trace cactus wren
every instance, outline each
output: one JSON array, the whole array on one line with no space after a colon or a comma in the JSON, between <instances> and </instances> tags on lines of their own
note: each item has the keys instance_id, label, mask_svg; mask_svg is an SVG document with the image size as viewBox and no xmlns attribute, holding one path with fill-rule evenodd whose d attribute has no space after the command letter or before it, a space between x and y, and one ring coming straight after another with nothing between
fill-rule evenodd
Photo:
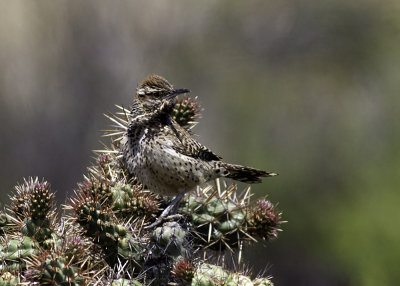
<instances>
[{"instance_id":1,"label":"cactus wren","mask_svg":"<svg viewBox=\"0 0 400 286\"><path fill-rule=\"evenodd\" d=\"M215 154L192 138L188 131L181 127L170 115L175 104L176 95L191 92L187 89L176 89L163 77L156 75L149 75L138 85L129 118L128 129L121 141L121 150L126 164L130 173L137 177L150 191L163 195L177 196L163 212L160 219L166 216L172 209L176 210L183 195L198 185L220 177L226 177L246 183L261 183L260 177L274 176L277 174L238 165L231 164L221 161L222 158Z\"/></svg>"}]
</instances>

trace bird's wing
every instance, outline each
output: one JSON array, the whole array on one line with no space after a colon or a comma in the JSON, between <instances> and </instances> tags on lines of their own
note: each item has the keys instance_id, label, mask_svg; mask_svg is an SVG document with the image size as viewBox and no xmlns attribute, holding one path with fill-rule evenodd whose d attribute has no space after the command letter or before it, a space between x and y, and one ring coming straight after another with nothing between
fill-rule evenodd
<instances>
[{"instance_id":1,"label":"bird's wing","mask_svg":"<svg viewBox=\"0 0 400 286\"><path fill-rule=\"evenodd\" d=\"M214 153L206 147L195 140L191 136L188 132L177 123L172 120L172 124L170 125L171 129L175 136L172 136L173 140L175 141L173 145L173 149L182 154L193 158L200 159L206 161L220 161L222 158Z\"/></svg>"}]
</instances>

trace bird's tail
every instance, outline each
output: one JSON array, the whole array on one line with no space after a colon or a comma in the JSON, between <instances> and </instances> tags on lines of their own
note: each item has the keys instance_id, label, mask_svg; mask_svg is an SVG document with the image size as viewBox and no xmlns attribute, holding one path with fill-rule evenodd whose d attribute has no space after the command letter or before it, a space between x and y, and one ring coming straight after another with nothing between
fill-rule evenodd
<instances>
[{"instance_id":1,"label":"bird's tail","mask_svg":"<svg viewBox=\"0 0 400 286\"><path fill-rule=\"evenodd\" d=\"M257 183L261 183L261 177L270 177L278 175L277 173L262 171L264 170L259 170L254 168L238 165L226 163L223 163L219 166L221 175L232 179L235 180L250 184Z\"/></svg>"}]
</instances>

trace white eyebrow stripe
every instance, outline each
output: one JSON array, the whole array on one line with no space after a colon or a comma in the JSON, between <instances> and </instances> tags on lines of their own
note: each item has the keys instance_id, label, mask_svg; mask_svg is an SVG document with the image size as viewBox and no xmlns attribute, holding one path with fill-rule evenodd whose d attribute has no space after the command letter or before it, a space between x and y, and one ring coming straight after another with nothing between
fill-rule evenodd
<instances>
[{"instance_id":1,"label":"white eyebrow stripe","mask_svg":"<svg viewBox=\"0 0 400 286\"><path fill-rule=\"evenodd\" d=\"M146 93L145 90L146 89L141 88L139 89L137 89L137 94L142 95L144 95Z\"/></svg>"},{"instance_id":2,"label":"white eyebrow stripe","mask_svg":"<svg viewBox=\"0 0 400 286\"><path fill-rule=\"evenodd\" d=\"M145 87L146 88L141 88L137 89L137 94L141 95L155 93L160 91L163 90L159 88L155 88Z\"/></svg>"}]
</instances>

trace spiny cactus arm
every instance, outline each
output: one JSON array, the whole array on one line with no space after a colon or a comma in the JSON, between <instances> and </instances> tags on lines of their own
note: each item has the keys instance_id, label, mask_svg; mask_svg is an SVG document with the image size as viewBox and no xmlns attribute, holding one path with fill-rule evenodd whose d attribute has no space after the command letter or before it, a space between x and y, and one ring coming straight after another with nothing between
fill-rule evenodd
<instances>
[{"instance_id":1,"label":"spiny cactus arm","mask_svg":"<svg viewBox=\"0 0 400 286\"><path fill-rule=\"evenodd\" d=\"M235 184L229 185L222 180L208 183L187 194L177 210L179 215L153 229L143 228L155 219L169 203L169 199L149 192L128 172L121 159L120 140L128 128L130 111L118 106L120 112L106 116L113 122L115 129L105 131L105 136L112 138L110 146L105 144L96 162L90 167L83 183L79 184L77 189L64 208L66 212L58 216L54 203L54 196L48 183L31 178L17 186L17 193L12 197L10 210L0 213L0 286L21 283L29 285L64 285L137 286L146 285L237 286L242 285L273 286L269 278L257 278L252 280L249 275L237 271L231 272L210 262L210 252L218 261L231 252L238 258L238 266L242 265L241 257L244 246L259 239L269 240L277 237L282 215L268 200L260 200L252 205L250 186L239 193ZM174 107L167 105L161 108L171 108L172 124L188 133L201 113L197 100L188 98L177 101ZM186 153L207 160L219 160L220 158L207 149L197 145Z\"/></svg>"}]
</instances>

